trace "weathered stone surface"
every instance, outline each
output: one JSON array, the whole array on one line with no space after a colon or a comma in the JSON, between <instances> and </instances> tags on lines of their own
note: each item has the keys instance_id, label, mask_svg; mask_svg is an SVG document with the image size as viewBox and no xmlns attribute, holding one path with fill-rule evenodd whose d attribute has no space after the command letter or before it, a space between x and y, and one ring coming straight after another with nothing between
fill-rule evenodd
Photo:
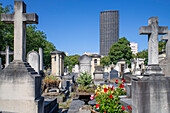
<instances>
[{"instance_id":1,"label":"weathered stone surface","mask_svg":"<svg viewBox=\"0 0 170 113\"><path fill-rule=\"evenodd\" d=\"M51 69L52 67L51 71L51 75L58 76L63 76L64 74L64 59L65 53L61 51L54 51L50 52L51 54Z\"/></svg>"},{"instance_id":2,"label":"weathered stone surface","mask_svg":"<svg viewBox=\"0 0 170 113\"><path fill-rule=\"evenodd\" d=\"M159 73L163 73L160 70L162 69L158 68L160 69L157 68L159 67L158 56L158 35L161 34L167 34L168 32L168 27L159 27L158 24L158 17L151 17L148 21L148 26L146 26L140 27L139 32L140 35L148 35L148 65L149 69L146 69L146 70L145 74L148 75L158 73L158 71L160 71ZM156 70L156 73L155 70L156 67L158 70ZM151 69L154 68L153 70Z\"/></svg>"},{"instance_id":3,"label":"weathered stone surface","mask_svg":"<svg viewBox=\"0 0 170 113\"><path fill-rule=\"evenodd\" d=\"M40 71L43 71L43 49L41 48L39 48L39 52L40 60Z\"/></svg>"},{"instance_id":4,"label":"weathered stone surface","mask_svg":"<svg viewBox=\"0 0 170 113\"><path fill-rule=\"evenodd\" d=\"M11 52L9 46L7 46L5 52L1 51L0 53L1 55L5 55L5 64L6 62L5 67L7 67L9 65L10 61L10 55L14 55L13 54L12 50Z\"/></svg>"},{"instance_id":5,"label":"weathered stone surface","mask_svg":"<svg viewBox=\"0 0 170 113\"><path fill-rule=\"evenodd\" d=\"M27 55L27 61L34 70L39 74L40 70L40 58L39 54L35 51L30 51Z\"/></svg>"},{"instance_id":6,"label":"weathered stone surface","mask_svg":"<svg viewBox=\"0 0 170 113\"><path fill-rule=\"evenodd\" d=\"M71 104L69 108L68 113L77 113L82 106L83 104L84 106L84 102L80 100L76 99L74 99Z\"/></svg>"},{"instance_id":7,"label":"weathered stone surface","mask_svg":"<svg viewBox=\"0 0 170 113\"><path fill-rule=\"evenodd\" d=\"M80 67L80 74L82 72L86 72L91 75L91 57L85 54L86 55L82 55L82 56L78 58Z\"/></svg>"},{"instance_id":8,"label":"weathered stone surface","mask_svg":"<svg viewBox=\"0 0 170 113\"><path fill-rule=\"evenodd\" d=\"M169 89L170 83L170 77L166 77L162 76L153 75L148 77L143 77L143 78L137 81L135 80L132 81L132 107L133 113L169 113L170 109L170 87Z\"/></svg>"},{"instance_id":9,"label":"weathered stone surface","mask_svg":"<svg viewBox=\"0 0 170 113\"><path fill-rule=\"evenodd\" d=\"M166 58L161 61L160 62L160 66L162 70L165 75L166 76L170 76L170 69L169 71L170 67L170 30L168 30L168 34L167 34L163 36L161 36L161 40L165 40L166 42Z\"/></svg>"},{"instance_id":10,"label":"weathered stone surface","mask_svg":"<svg viewBox=\"0 0 170 113\"><path fill-rule=\"evenodd\" d=\"M28 63L20 62L12 62L7 68L3 69L0 73L0 111L4 111L21 113L25 112L23 113L42 113L43 111L43 98L42 98L40 93L41 91L41 76L36 73L33 68L30 67Z\"/></svg>"}]
</instances>

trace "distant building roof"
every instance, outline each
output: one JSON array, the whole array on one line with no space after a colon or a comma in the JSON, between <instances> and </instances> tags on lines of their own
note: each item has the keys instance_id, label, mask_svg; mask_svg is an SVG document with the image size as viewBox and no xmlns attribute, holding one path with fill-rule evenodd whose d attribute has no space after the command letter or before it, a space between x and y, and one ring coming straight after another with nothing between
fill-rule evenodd
<instances>
[{"instance_id":1,"label":"distant building roof","mask_svg":"<svg viewBox=\"0 0 170 113\"><path fill-rule=\"evenodd\" d=\"M62 51L53 51L49 53L52 54L61 54L65 56L67 55Z\"/></svg>"}]
</instances>

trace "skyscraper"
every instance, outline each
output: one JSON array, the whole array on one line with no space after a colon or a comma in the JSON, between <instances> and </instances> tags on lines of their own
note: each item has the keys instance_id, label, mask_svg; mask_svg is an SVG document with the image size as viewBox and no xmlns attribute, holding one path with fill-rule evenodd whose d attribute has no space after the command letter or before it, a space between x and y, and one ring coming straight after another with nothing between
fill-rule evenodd
<instances>
[{"instance_id":1,"label":"skyscraper","mask_svg":"<svg viewBox=\"0 0 170 113\"><path fill-rule=\"evenodd\" d=\"M103 56L108 56L108 55L110 48L113 44L118 42L119 38L119 11L115 10L109 10L111 11L106 11L100 12L100 55Z\"/></svg>"}]
</instances>

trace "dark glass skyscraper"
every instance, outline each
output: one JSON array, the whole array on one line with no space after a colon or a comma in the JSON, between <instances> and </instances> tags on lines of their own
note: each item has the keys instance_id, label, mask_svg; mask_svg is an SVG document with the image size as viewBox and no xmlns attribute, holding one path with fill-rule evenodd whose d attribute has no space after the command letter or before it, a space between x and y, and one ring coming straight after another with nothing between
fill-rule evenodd
<instances>
[{"instance_id":1,"label":"dark glass skyscraper","mask_svg":"<svg viewBox=\"0 0 170 113\"><path fill-rule=\"evenodd\" d=\"M118 42L119 38L119 11L113 10L109 10L111 11L106 11L100 12L100 55L104 56L108 56L109 50L110 48L113 44Z\"/></svg>"}]
</instances>

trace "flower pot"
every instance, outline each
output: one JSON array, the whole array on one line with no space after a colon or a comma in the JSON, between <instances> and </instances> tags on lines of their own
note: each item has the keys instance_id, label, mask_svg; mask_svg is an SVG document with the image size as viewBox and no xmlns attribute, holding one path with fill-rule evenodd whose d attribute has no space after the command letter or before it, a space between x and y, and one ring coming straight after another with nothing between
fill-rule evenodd
<instances>
[{"instance_id":1,"label":"flower pot","mask_svg":"<svg viewBox=\"0 0 170 113\"><path fill-rule=\"evenodd\" d=\"M79 98L79 100L81 100L85 102L85 105L88 105L88 103L90 100L91 95L95 93L80 92L78 92Z\"/></svg>"}]
</instances>

